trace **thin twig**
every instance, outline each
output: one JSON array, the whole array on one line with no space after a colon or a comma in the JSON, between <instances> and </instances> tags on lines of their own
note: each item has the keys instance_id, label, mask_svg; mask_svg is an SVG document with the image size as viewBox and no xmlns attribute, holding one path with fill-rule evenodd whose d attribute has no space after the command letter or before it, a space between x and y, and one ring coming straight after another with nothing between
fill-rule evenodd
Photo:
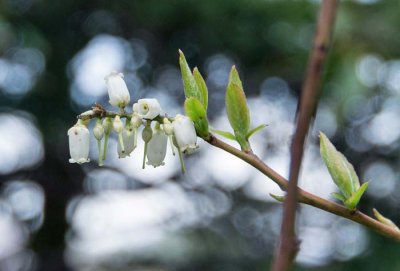
<instances>
[{"instance_id":1,"label":"thin twig","mask_svg":"<svg viewBox=\"0 0 400 271\"><path fill-rule=\"evenodd\" d=\"M322 3L316 31L314 39L314 46L310 58L300 100L296 129L292 143L291 150L291 157L289 179L289 184L284 203L284 208L280 238L276 252L272 270L277 271L284 271L289 270L299 249L299 242L297 239L295 231L295 223L298 195L298 181L304 149L304 144L309 128L311 120L316 109L324 64L330 43L330 39L334 23L337 4L337 0L324 0Z\"/></svg>"},{"instance_id":2,"label":"thin twig","mask_svg":"<svg viewBox=\"0 0 400 271\"><path fill-rule=\"evenodd\" d=\"M132 118L133 113L129 113L124 110L124 112L120 112L106 111L100 104L96 104L92 109L82 113L76 117L78 118L76 119L86 120L90 120L96 118L104 118L108 117L111 118L115 118L116 116L120 116L120 118L128 118L128 119ZM158 122L161 124L163 124L164 117L165 118L172 122L174 118L169 117L166 115L160 115L151 120L153 120Z\"/></svg>"},{"instance_id":3,"label":"thin twig","mask_svg":"<svg viewBox=\"0 0 400 271\"><path fill-rule=\"evenodd\" d=\"M299 188L298 190L299 194L299 202L309 205L347 219L351 220L367 227L379 233L396 241L400 242L400 232L395 229L376 220L359 211L353 211L346 208L345 207L334 202L329 201L320 197L305 191ZM258 170L277 184L279 185L282 190L287 190L289 183L285 178L268 166L260 159L255 155L251 153L247 153L236 148L218 139L214 136L210 134L210 139L206 141L212 145L221 149L241 159Z\"/></svg>"}]
</instances>

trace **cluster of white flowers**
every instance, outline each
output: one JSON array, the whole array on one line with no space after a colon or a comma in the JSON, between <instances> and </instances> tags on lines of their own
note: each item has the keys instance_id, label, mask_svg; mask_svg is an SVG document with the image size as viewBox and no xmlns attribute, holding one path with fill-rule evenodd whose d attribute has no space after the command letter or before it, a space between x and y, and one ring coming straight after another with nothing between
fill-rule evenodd
<instances>
[{"instance_id":1,"label":"cluster of white flowers","mask_svg":"<svg viewBox=\"0 0 400 271\"><path fill-rule=\"evenodd\" d=\"M148 165L156 167L163 165L166 154L168 139L170 141L173 154L175 155L175 148L178 151L183 171L184 169L182 157L182 153L190 153L198 148L196 132L193 122L187 117L179 114L172 118L161 116L161 107L159 103L156 99L140 99L133 105L133 113L127 113L124 108L130 103L130 95L122 74L113 72L105 78L108 91L110 104L120 108L120 112L106 112L103 108L98 106L80 115L77 123L68 130L70 155L71 155L70 163L83 163L88 162L90 134L87 127L88 120L96 118L97 120L93 130L94 136L98 143L99 165L102 165L106 157L108 140L110 134L114 131L118 137L118 145L117 149L119 158L124 158L130 155L136 148L139 128L143 125L142 138L145 143L145 147L143 165L144 168L146 160Z\"/></svg>"}]
</instances>

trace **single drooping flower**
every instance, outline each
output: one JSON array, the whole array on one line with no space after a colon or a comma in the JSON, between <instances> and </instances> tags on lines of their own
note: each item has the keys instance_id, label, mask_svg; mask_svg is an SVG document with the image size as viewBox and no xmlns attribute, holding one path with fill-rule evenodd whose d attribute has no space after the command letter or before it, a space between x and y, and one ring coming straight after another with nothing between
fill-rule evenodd
<instances>
[{"instance_id":1,"label":"single drooping flower","mask_svg":"<svg viewBox=\"0 0 400 271\"><path fill-rule=\"evenodd\" d=\"M177 146L182 153L192 153L198 148L196 131L193 123L189 117L178 114L172 123Z\"/></svg>"},{"instance_id":2,"label":"single drooping flower","mask_svg":"<svg viewBox=\"0 0 400 271\"><path fill-rule=\"evenodd\" d=\"M122 132L122 138L124 146L124 152L122 152L122 148L120 143L118 141L117 149L119 158L124 158L128 156L133 152L137 145L136 137L137 129L138 128L133 128L129 121L126 126Z\"/></svg>"},{"instance_id":3,"label":"single drooping flower","mask_svg":"<svg viewBox=\"0 0 400 271\"><path fill-rule=\"evenodd\" d=\"M161 109L161 107L157 99L139 99L138 102L133 105L133 111L138 114L141 118L149 120L151 120L155 118L160 115Z\"/></svg>"},{"instance_id":4,"label":"single drooping flower","mask_svg":"<svg viewBox=\"0 0 400 271\"><path fill-rule=\"evenodd\" d=\"M161 166L165 164L163 161L164 161L166 154L168 138L162 130L156 125L155 130L154 128L153 134L148 144L147 153L147 165L151 165L155 167Z\"/></svg>"},{"instance_id":5,"label":"single drooping flower","mask_svg":"<svg viewBox=\"0 0 400 271\"><path fill-rule=\"evenodd\" d=\"M89 144L90 136L89 131L86 126L85 127L79 119L77 123L68 130L69 144L70 155L71 157L69 160L70 163L77 163L79 164L87 162L91 161L88 157L89 153Z\"/></svg>"},{"instance_id":6,"label":"single drooping flower","mask_svg":"<svg viewBox=\"0 0 400 271\"><path fill-rule=\"evenodd\" d=\"M130 101L130 96L129 91L125 82L123 78L123 74L122 73L112 72L111 74L105 77L105 79L108 91L109 97L109 101L111 105L121 107L119 108L124 108Z\"/></svg>"}]
</instances>

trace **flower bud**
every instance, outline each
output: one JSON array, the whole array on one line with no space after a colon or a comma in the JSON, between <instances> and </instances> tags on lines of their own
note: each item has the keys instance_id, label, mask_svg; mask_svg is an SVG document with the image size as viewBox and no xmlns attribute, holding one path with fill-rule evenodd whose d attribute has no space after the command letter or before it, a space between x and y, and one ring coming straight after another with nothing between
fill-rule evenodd
<instances>
[{"instance_id":1,"label":"flower bud","mask_svg":"<svg viewBox=\"0 0 400 271\"><path fill-rule=\"evenodd\" d=\"M145 143L147 143L151 140L153 132L150 125L146 125L142 132L142 138Z\"/></svg>"},{"instance_id":2,"label":"flower bud","mask_svg":"<svg viewBox=\"0 0 400 271\"><path fill-rule=\"evenodd\" d=\"M147 155L147 165L151 165L155 167L161 166L165 164L163 161L164 161L166 154L168 138L161 130L156 128L153 133L152 137L148 144Z\"/></svg>"},{"instance_id":3,"label":"flower bud","mask_svg":"<svg viewBox=\"0 0 400 271\"><path fill-rule=\"evenodd\" d=\"M149 119L151 120L160 115L161 109L161 107L157 99L139 99L138 102L133 105L133 111L139 115L141 117L145 119Z\"/></svg>"},{"instance_id":4,"label":"flower bud","mask_svg":"<svg viewBox=\"0 0 400 271\"><path fill-rule=\"evenodd\" d=\"M173 126L171 122L166 118L164 118L163 123L164 123L163 125L163 129L165 133L165 134L169 136L173 134Z\"/></svg>"},{"instance_id":5,"label":"flower bud","mask_svg":"<svg viewBox=\"0 0 400 271\"><path fill-rule=\"evenodd\" d=\"M178 114L175 118L172 124L176 141L177 146L180 150L181 152L186 153L191 153L198 148L197 141L197 137L194 125L192 121L188 117L181 115Z\"/></svg>"},{"instance_id":6,"label":"flower bud","mask_svg":"<svg viewBox=\"0 0 400 271\"><path fill-rule=\"evenodd\" d=\"M70 163L77 163L79 164L91 161L88 157L89 153L89 131L86 126L82 125L80 120L78 123L68 130L69 144L70 155L71 157L69 160Z\"/></svg>"},{"instance_id":7,"label":"flower bud","mask_svg":"<svg viewBox=\"0 0 400 271\"><path fill-rule=\"evenodd\" d=\"M125 82L123 78L123 74L122 73L112 72L111 74L105 77L105 79L108 91L109 97L109 101L111 105L120 107L122 108L126 106L130 101L130 96L129 91Z\"/></svg>"},{"instance_id":8,"label":"flower bud","mask_svg":"<svg viewBox=\"0 0 400 271\"><path fill-rule=\"evenodd\" d=\"M108 117L104 119L103 122L104 133L107 135L111 133L112 129L112 122L111 118Z\"/></svg>"},{"instance_id":9,"label":"flower bud","mask_svg":"<svg viewBox=\"0 0 400 271\"><path fill-rule=\"evenodd\" d=\"M133 128L138 128L142 123L142 119L137 113L133 113L131 120L131 124Z\"/></svg>"},{"instance_id":10,"label":"flower bud","mask_svg":"<svg viewBox=\"0 0 400 271\"><path fill-rule=\"evenodd\" d=\"M113 123L112 124L114 131L118 134L122 132L123 130L123 124L120 118L121 117L117 115L114 119Z\"/></svg>"},{"instance_id":11,"label":"flower bud","mask_svg":"<svg viewBox=\"0 0 400 271\"><path fill-rule=\"evenodd\" d=\"M104 134L104 129L103 125L102 125L100 120L99 119L96 123L96 124L93 129L93 133L94 135L97 140L101 140L103 138Z\"/></svg>"}]
</instances>

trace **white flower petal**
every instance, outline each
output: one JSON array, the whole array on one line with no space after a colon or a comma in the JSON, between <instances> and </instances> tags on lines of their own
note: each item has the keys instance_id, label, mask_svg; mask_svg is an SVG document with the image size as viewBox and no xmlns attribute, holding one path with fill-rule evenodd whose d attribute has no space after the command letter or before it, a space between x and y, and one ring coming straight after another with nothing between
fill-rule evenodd
<instances>
[{"instance_id":1,"label":"white flower petal","mask_svg":"<svg viewBox=\"0 0 400 271\"><path fill-rule=\"evenodd\" d=\"M133 105L133 111L138 114L141 118L148 119L153 119L158 116L159 116L161 111L161 107L157 99L139 99L138 102Z\"/></svg>"},{"instance_id":2,"label":"white flower petal","mask_svg":"<svg viewBox=\"0 0 400 271\"><path fill-rule=\"evenodd\" d=\"M110 104L114 106L123 107L127 105L130 101L130 96L129 91L125 82L123 78L123 74L122 73L112 72L111 74L105 77L105 79L108 91Z\"/></svg>"},{"instance_id":3,"label":"white flower petal","mask_svg":"<svg viewBox=\"0 0 400 271\"><path fill-rule=\"evenodd\" d=\"M69 161L71 163L76 163L80 164L83 163L91 161L88 159L89 151L89 142L90 138L89 131L84 125L78 124L68 130L69 143L69 147L71 158Z\"/></svg>"},{"instance_id":4,"label":"white flower petal","mask_svg":"<svg viewBox=\"0 0 400 271\"><path fill-rule=\"evenodd\" d=\"M198 147L197 142L197 137L194 125L192 121L188 117L181 115L178 114L175 118L172 124L173 124L173 128L176 141L179 148L181 152L187 153L191 153L195 151Z\"/></svg>"},{"instance_id":5,"label":"white flower petal","mask_svg":"<svg viewBox=\"0 0 400 271\"><path fill-rule=\"evenodd\" d=\"M168 138L163 132L159 130L155 130L151 139L148 144L147 155L147 164L156 167L164 165L164 161L166 154L167 146L167 142Z\"/></svg>"},{"instance_id":6,"label":"white flower petal","mask_svg":"<svg viewBox=\"0 0 400 271\"><path fill-rule=\"evenodd\" d=\"M118 141L117 149L119 158L124 158L130 155L135 149L137 145L136 138L137 129L133 129L132 127L132 131L131 131L124 129L122 133L124 148L125 152L123 153L122 154L122 149L120 144Z\"/></svg>"}]
</instances>

